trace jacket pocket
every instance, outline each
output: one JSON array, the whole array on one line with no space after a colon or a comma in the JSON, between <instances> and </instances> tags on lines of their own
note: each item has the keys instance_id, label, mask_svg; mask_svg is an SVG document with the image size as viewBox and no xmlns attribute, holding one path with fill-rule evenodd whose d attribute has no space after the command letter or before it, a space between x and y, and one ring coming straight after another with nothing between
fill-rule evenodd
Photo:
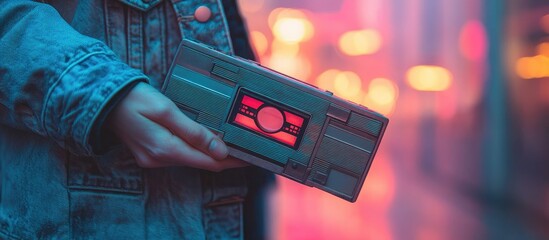
<instances>
[{"instance_id":1,"label":"jacket pocket","mask_svg":"<svg viewBox=\"0 0 549 240\"><path fill-rule=\"evenodd\" d=\"M243 204L244 198L236 196L225 198L205 205L203 214L206 237L206 239L244 239L243 212Z\"/></svg>"},{"instance_id":2,"label":"jacket pocket","mask_svg":"<svg viewBox=\"0 0 549 240\"><path fill-rule=\"evenodd\" d=\"M75 156L69 153L68 168L68 187L72 190L80 190L103 191L139 194L143 194L143 171L136 163L131 153L125 148L120 147L102 156L96 157L81 157Z\"/></svg>"},{"instance_id":3,"label":"jacket pocket","mask_svg":"<svg viewBox=\"0 0 549 240\"><path fill-rule=\"evenodd\" d=\"M125 148L120 147L100 157L79 157L70 155L68 163L69 213L70 239L143 239L145 235L144 179L143 170L136 163L131 153Z\"/></svg>"},{"instance_id":4,"label":"jacket pocket","mask_svg":"<svg viewBox=\"0 0 549 240\"><path fill-rule=\"evenodd\" d=\"M231 169L218 173L202 172L203 204L203 222L207 239L244 239L244 225L243 221L244 201L248 192L248 181L247 177L251 168L238 168L236 169Z\"/></svg>"},{"instance_id":5,"label":"jacket pocket","mask_svg":"<svg viewBox=\"0 0 549 240\"><path fill-rule=\"evenodd\" d=\"M118 0L130 6L138 9L143 11L147 11L161 2L163 0Z\"/></svg>"}]
</instances>

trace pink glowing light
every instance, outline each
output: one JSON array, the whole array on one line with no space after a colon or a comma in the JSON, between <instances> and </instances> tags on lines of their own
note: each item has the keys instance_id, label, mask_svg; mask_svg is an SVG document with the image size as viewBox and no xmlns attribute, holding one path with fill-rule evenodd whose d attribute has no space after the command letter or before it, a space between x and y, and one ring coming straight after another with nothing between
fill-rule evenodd
<instances>
[{"instance_id":1,"label":"pink glowing light","mask_svg":"<svg viewBox=\"0 0 549 240\"><path fill-rule=\"evenodd\" d=\"M477 20L469 20L463 27L461 31L459 40L460 46L460 50L463 56L467 59L473 61L481 61L485 58L486 54L487 46L488 45L487 40L485 28L481 22Z\"/></svg>"}]
</instances>

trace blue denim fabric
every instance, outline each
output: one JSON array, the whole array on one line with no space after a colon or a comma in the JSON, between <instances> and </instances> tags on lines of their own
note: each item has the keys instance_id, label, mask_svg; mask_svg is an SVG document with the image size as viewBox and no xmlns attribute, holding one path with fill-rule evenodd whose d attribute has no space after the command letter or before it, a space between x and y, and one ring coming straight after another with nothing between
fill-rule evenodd
<instances>
[{"instance_id":1,"label":"blue denim fabric","mask_svg":"<svg viewBox=\"0 0 549 240\"><path fill-rule=\"evenodd\" d=\"M19 0L0 0L0 235L2 239L243 239L243 206L248 190L247 169L231 170L216 174L185 167L143 169L138 167L128 150L121 146L99 156L91 142L94 130L101 129L101 117L106 108L124 88L138 81L146 81L156 87L160 87L174 56L182 36L200 40L226 52L233 52L231 35L226 18L223 9L231 9L217 0L110 0L44 1L50 4ZM203 23L193 19L194 10L204 4L212 10L212 19ZM241 44L245 39L236 40Z\"/></svg>"}]
</instances>

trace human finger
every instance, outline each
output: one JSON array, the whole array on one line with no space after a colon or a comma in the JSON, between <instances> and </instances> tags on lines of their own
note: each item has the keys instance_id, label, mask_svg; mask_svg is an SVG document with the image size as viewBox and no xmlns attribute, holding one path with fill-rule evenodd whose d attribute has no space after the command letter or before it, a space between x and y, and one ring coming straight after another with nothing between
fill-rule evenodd
<instances>
[{"instance_id":1,"label":"human finger","mask_svg":"<svg viewBox=\"0 0 549 240\"><path fill-rule=\"evenodd\" d=\"M228 154L228 150L224 142L207 128L189 118L184 114L173 104L166 109L164 113L155 116L151 116L151 119L168 128L173 133L197 149L218 160L224 159Z\"/></svg>"}]
</instances>

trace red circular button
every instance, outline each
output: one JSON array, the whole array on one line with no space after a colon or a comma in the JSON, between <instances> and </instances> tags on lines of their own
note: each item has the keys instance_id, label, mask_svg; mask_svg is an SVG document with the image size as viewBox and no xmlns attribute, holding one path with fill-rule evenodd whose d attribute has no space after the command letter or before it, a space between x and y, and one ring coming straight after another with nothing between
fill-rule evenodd
<instances>
[{"instance_id":1,"label":"red circular button","mask_svg":"<svg viewBox=\"0 0 549 240\"><path fill-rule=\"evenodd\" d=\"M282 127L284 123L284 117L282 113L277 109L273 107L268 106L260 109L257 114L257 122L260 128L264 131L269 133L273 133L279 131Z\"/></svg>"},{"instance_id":2,"label":"red circular button","mask_svg":"<svg viewBox=\"0 0 549 240\"><path fill-rule=\"evenodd\" d=\"M199 22L205 22L209 20L212 14L211 9L205 6L199 6L195 11L194 15L195 19Z\"/></svg>"}]
</instances>

